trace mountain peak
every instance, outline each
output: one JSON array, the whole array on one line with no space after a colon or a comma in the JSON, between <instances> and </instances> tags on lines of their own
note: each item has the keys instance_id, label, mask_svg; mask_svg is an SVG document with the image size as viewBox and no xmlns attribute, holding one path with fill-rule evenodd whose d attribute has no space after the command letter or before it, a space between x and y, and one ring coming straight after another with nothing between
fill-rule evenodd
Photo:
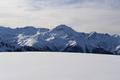
<instances>
[{"instance_id":1,"label":"mountain peak","mask_svg":"<svg viewBox=\"0 0 120 80\"><path fill-rule=\"evenodd\" d=\"M57 28L54 29L73 29L68 26L63 24L62 24L55 27Z\"/></svg>"},{"instance_id":2,"label":"mountain peak","mask_svg":"<svg viewBox=\"0 0 120 80\"><path fill-rule=\"evenodd\" d=\"M55 26L57 27L53 29L53 31L56 30L54 31L58 30L56 31L61 30L65 32L75 32L72 28L66 25L62 24L57 26Z\"/></svg>"},{"instance_id":3,"label":"mountain peak","mask_svg":"<svg viewBox=\"0 0 120 80\"><path fill-rule=\"evenodd\" d=\"M65 33L69 35L77 35L77 32L70 27L66 25L62 24L57 26L53 29L52 28L52 32L56 32L56 33L60 32L61 33Z\"/></svg>"}]
</instances>

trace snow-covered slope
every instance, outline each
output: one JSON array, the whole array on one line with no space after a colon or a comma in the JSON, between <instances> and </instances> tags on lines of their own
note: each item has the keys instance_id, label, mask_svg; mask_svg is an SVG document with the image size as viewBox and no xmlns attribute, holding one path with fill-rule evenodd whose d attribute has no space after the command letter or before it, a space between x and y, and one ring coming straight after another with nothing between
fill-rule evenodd
<instances>
[{"instance_id":1,"label":"snow-covered slope","mask_svg":"<svg viewBox=\"0 0 120 80\"><path fill-rule=\"evenodd\" d=\"M50 30L45 28L35 28L31 26L29 26L22 28L11 29L11 28L0 27L0 51L52 51L69 52L74 52L91 53L95 53L112 54L120 54L120 36L118 35L112 35L99 33L95 32L87 33L77 32L70 27L69 27L65 25L59 25L54 28Z\"/></svg>"},{"instance_id":2,"label":"snow-covered slope","mask_svg":"<svg viewBox=\"0 0 120 80\"><path fill-rule=\"evenodd\" d=\"M68 54L63 53L45 52L39 52L17 53L13 52L15 53L1 53L0 56L0 80L120 80L120 56L106 55L87 54L72 54L66 53Z\"/></svg>"}]
</instances>

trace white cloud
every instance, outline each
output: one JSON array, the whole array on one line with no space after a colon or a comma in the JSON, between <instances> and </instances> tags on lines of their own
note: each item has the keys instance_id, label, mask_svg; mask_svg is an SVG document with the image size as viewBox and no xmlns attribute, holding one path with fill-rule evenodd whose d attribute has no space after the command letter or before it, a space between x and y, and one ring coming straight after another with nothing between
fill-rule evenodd
<instances>
[{"instance_id":1,"label":"white cloud","mask_svg":"<svg viewBox=\"0 0 120 80\"><path fill-rule=\"evenodd\" d=\"M100 32L119 33L120 33L119 29L120 23L120 12L119 7L120 1L118 0L67 0L63 1L57 0L19 0L3 0L5 1L0 1L0 25L11 26L23 26L27 25L40 26L44 27L53 28L55 25L64 24L71 26L76 30L78 31L87 32L95 31Z\"/></svg>"}]
</instances>

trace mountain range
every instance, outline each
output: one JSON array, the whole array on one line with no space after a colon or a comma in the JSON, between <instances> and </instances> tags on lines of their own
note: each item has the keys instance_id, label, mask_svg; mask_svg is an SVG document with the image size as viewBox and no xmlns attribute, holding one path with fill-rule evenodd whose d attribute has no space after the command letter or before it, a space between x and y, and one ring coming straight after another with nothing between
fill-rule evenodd
<instances>
[{"instance_id":1,"label":"mountain range","mask_svg":"<svg viewBox=\"0 0 120 80\"><path fill-rule=\"evenodd\" d=\"M70 27L62 24L63 25L59 25L52 29L42 28L37 28L30 26L29 26L22 28L15 28L15 29L7 27L0 27L0 52L15 52L32 51L42 51L59 52L69 52L86 53L104 54L107 54L120 55L120 35L115 34L113 35L105 33L101 33L93 32L90 33L78 32L74 30Z\"/></svg>"}]
</instances>

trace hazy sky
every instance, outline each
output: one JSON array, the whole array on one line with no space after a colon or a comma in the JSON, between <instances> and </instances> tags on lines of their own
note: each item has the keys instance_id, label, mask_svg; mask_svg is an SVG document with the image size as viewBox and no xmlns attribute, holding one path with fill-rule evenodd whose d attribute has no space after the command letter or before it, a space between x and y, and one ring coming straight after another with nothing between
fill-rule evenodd
<instances>
[{"instance_id":1,"label":"hazy sky","mask_svg":"<svg viewBox=\"0 0 120 80\"><path fill-rule=\"evenodd\" d=\"M88 32L95 31L100 32L119 33L120 35L120 27L119 29L120 23L120 0L0 0L0 25L7 26L11 26L13 27L20 26L18 27L23 26L29 25L39 27L45 27L52 28L57 25L61 24L65 24L72 27L73 28L78 31Z\"/></svg>"}]
</instances>

